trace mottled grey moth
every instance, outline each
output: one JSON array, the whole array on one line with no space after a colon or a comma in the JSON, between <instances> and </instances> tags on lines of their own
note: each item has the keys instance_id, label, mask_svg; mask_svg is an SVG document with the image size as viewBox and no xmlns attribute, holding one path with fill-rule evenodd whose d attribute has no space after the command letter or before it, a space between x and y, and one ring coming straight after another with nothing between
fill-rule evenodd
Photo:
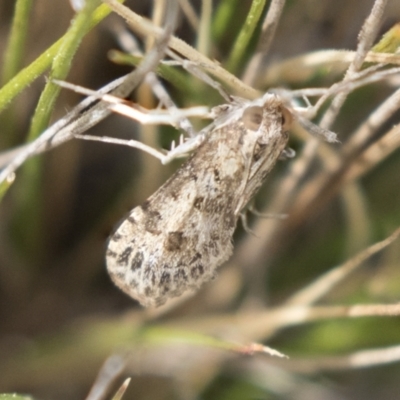
<instances>
[{"instance_id":1,"label":"mottled grey moth","mask_svg":"<svg viewBox=\"0 0 400 400\"><path fill-rule=\"evenodd\" d=\"M108 271L114 283L126 293L144 306L158 306L187 291L194 291L216 275L216 269L231 256L233 248L232 237L240 214L256 193L275 164L287 144L288 138L286 130L291 120L291 113L287 110L278 96L268 93L261 98L253 101L235 99L232 103L214 108L215 118L213 126L199 146L175 173L152 195L141 205L133 209L116 230L109 240L106 258Z\"/></svg>"}]
</instances>

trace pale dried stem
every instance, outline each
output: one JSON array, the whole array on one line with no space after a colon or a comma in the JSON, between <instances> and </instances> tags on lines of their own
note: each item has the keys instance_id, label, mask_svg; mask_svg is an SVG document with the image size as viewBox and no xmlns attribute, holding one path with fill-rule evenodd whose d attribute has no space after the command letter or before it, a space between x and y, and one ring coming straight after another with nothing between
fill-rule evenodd
<instances>
[{"instance_id":1,"label":"pale dried stem","mask_svg":"<svg viewBox=\"0 0 400 400\"><path fill-rule=\"evenodd\" d=\"M151 191L155 189L161 182L162 170L162 166L154 161L151 157L142 157L140 158L142 172L139 176L139 180L135 183L140 187L147 188ZM137 139L150 148L156 149L159 143L159 129L154 126L144 125L138 124ZM137 101L141 104L145 104L152 108L155 106L156 102L154 98L154 92L152 87L145 77L145 81L138 88L136 95ZM168 3L162 0L155 0L153 3L153 7L151 15L152 24L162 30L162 20L165 16ZM146 50L150 47L155 39L155 36L148 35L142 39ZM177 12L179 12L178 5L176 1ZM168 46L165 50L165 54L168 48ZM141 49L139 45L137 49Z\"/></svg>"},{"instance_id":2,"label":"pale dried stem","mask_svg":"<svg viewBox=\"0 0 400 400\"><path fill-rule=\"evenodd\" d=\"M190 24L194 30L197 30L200 22L195 10L191 4L189 0L178 0L178 1L183 13L186 17Z\"/></svg>"},{"instance_id":3,"label":"pale dried stem","mask_svg":"<svg viewBox=\"0 0 400 400\"><path fill-rule=\"evenodd\" d=\"M323 357L308 359L293 359L285 363L285 369L302 374L307 373L312 374L323 371L342 371L348 369L358 369L384 365L394 363L400 361L400 345L395 346L390 346L383 348L379 348L357 351L343 356ZM280 361L274 361L275 364L281 365ZM264 360L258 362L265 363ZM271 361L268 360L270 365Z\"/></svg>"},{"instance_id":4,"label":"pale dried stem","mask_svg":"<svg viewBox=\"0 0 400 400\"><path fill-rule=\"evenodd\" d=\"M314 303L331 291L336 286L347 278L352 273L361 266L363 262L375 254L381 251L395 241L400 236L400 227L388 237L382 241L374 244L359 253L341 265L327 272L318 278L311 284L302 289L285 302L286 305L305 305Z\"/></svg>"},{"instance_id":5,"label":"pale dried stem","mask_svg":"<svg viewBox=\"0 0 400 400\"><path fill-rule=\"evenodd\" d=\"M310 307L309 305L324 296L347 278L352 273L363 265L362 263L394 242L400 235L400 227L386 239L371 246L346 262L325 274L310 285L293 296L281 306L266 312L252 314L244 313L235 317L235 323L241 335L245 337L250 337L254 340L265 340L278 331L289 326L297 325L319 320L344 317L387 316L396 316L400 314L400 304L389 305L385 304L325 307ZM211 322L203 320L199 322L204 328L209 324L215 328L221 323L229 323L230 316L226 316L225 322L223 316L217 316L218 321Z\"/></svg>"},{"instance_id":6,"label":"pale dried stem","mask_svg":"<svg viewBox=\"0 0 400 400\"><path fill-rule=\"evenodd\" d=\"M211 43L210 42L211 37L210 32L212 12L212 0L201 0L201 15L200 22L197 39L197 50L202 54L208 56L210 52Z\"/></svg>"},{"instance_id":7,"label":"pale dried stem","mask_svg":"<svg viewBox=\"0 0 400 400\"><path fill-rule=\"evenodd\" d=\"M111 112L108 104L102 102L94 106L88 111L81 116L77 117L83 108L82 104L92 104L93 98L88 97L81 104L67 115L45 131L33 142L20 148L15 152L8 152L13 157L3 169L0 173L0 183L7 179L8 176L14 172L29 158L73 138L75 134L82 133L108 116ZM123 78L120 78L112 83L107 85L102 92L106 92L105 88L113 87L112 95L119 97L126 97L141 81L146 74L154 69L163 57L170 37L175 25L176 13L175 1L173 1L168 8L168 14L166 20L166 27L162 35L159 35L159 40L155 47L147 53L142 62L134 71ZM6 154L5 159L9 159ZM115 87L117 81L118 86Z\"/></svg>"},{"instance_id":8,"label":"pale dried stem","mask_svg":"<svg viewBox=\"0 0 400 400\"><path fill-rule=\"evenodd\" d=\"M266 341L283 329L315 322L334 319L376 317L394 317L400 315L400 304L367 304L369 305L339 306L333 306L285 305L273 308L266 311L236 313L235 315L228 313L224 314L202 315L163 323L163 328L183 331L188 330L203 334L218 335L222 340L243 342L254 341ZM125 315L125 318L136 320L139 316L139 312L130 312ZM226 357L226 353L219 353L218 358L214 358L214 362ZM242 348L246 349L246 346L238 346L237 351ZM209 349L203 348L205 356ZM232 333L232 326L236 327ZM187 351L192 351L190 347Z\"/></svg>"},{"instance_id":9,"label":"pale dried stem","mask_svg":"<svg viewBox=\"0 0 400 400\"><path fill-rule=\"evenodd\" d=\"M313 306L307 305L301 306L285 305L259 311L236 313L235 315L229 314L216 314L182 320L176 323L172 322L166 325L170 328L188 329L207 334L215 334L217 331L219 337L224 337L224 332L229 332L229 327L235 326L235 337L243 339L257 341L268 341L275 335L282 330L290 327L303 325L327 320L338 319L360 318L373 317L395 317L400 315L400 305L398 304L375 304L346 306Z\"/></svg>"},{"instance_id":10,"label":"pale dried stem","mask_svg":"<svg viewBox=\"0 0 400 400\"><path fill-rule=\"evenodd\" d=\"M398 89L379 106L353 134L343 147L343 152L348 157L359 152L366 144L372 140L381 126L400 109L400 89Z\"/></svg>"},{"instance_id":11,"label":"pale dried stem","mask_svg":"<svg viewBox=\"0 0 400 400\"><path fill-rule=\"evenodd\" d=\"M196 134L192 125L187 117L207 117L210 111L205 107L192 107L188 109L179 109L175 104L164 87L161 83L156 74L150 71L145 75L145 82L151 87L152 91L158 99L168 110L148 110L129 102L124 99L108 94L103 94L77 85L71 84L67 82L54 80L54 82L63 87L85 95L91 96L100 100L110 103L109 109L117 113L124 115L137 121L144 125L151 125L166 124L179 127L179 129L185 132L193 138Z\"/></svg>"},{"instance_id":12,"label":"pale dried stem","mask_svg":"<svg viewBox=\"0 0 400 400\"><path fill-rule=\"evenodd\" d=\"M123 374L127 363L127 355L118 354L116 353L109 357L103 364L98 374L94 383L91 388L86 400L105 400L107 394L111 388L116 382L119 377Z\"/></svg>"},{"instance_id":13,"label":"pale dried stem","mask_svg":"<svg viewBox=\"0 0 400 400\"><path fill-rule=\"evenodd\" d=\"M260 68L266 57L275 35L278 24L286 1L284 0L271 0L268 11L265 17L255 54L252 58L246 69L243 80L247 85L253 86L255 82L256 77L260 70Z\"/></svg>"},{"instance_id":14,"label":"pale dried stem","mask_svg":"<svg viewBox=\"0 0 400 400\"><path fill-rule=\"evenodd\" d=\"M324 94L319 98L315 105L305 112L305 114L309 119L314 118L321 107L329 98L336 94L340 94L344 92L348 94L359 88L388 78L399 73L400 69L399 67L392 68L381 71L376 71L384 65L378 64L358 73L354 73L351 79L345 80L337 83L328 88Z\"/></svg>"},{"instance_id":15,"label":"pale dried stem","mask_svg":"<svg viewBox=\"0 0 400 400\"><path fill-rule=\"evenodd\" d=\"M224 88L221 84L213 79L206 73L201 69L202 65L197 63L192 62L188 60L183 59L177 54L172 51L168 51L167 54L175 61L166 61L165 64L172 65L179 65L194 76L202 81L211 87L218 91L222 98L228 103L232 102L232 97Z\"/></svg>"},{"instance_id":16,"label":"pale dried stem","mask_svg":"<svg viewBox=\"0 0 400 400\"><path fill-rule=\"evenodd\" d=\"M356 158L351 166L345 174L342 180L347 183L358 179L364 175L395 151L400 148L400 124L397 124L380 139L376 142L358 157Z\"/></svg>"},{"instance_id":17,"label":"pale dried stem","mask_svg":"<svg viewBox=\"0 0 400 400\"><path fill-rule=\"evenodd\" d=\"M379 30L387 0L376 0L370 13L361 29L358 39L358 44L355 56L353 60L350 64L343 79L344 81L351 80L353 74L358 72L361 68L369 51L372 47ZM328 129L330 128L337 116L349 93L349 91L342 91L332 102L332 103L324 115L321 121L321 126Z\"/></svg>"},{"instance_id":18,"label":"pale dried stem","mask_svg":"<svg viewBox=\"0 0 400 400\"><path fill-rule=\"evenodd\" d=\"M260 74L257 81L261 87L267 87L272 83L278 81L285 81L300 84L306 79L310 79L314 75L316 70L323 68L329 67L333 76L343 73L354 58L356 53L349 50L318 50L287 59L272 64L267 70L264 75ZM370 51L365 58L365 62L387 64L400 64L400 57L398 54L384 53L378 53Z\"/></svg>"},{"instance_id":19,"label":"pale dried stem","mask_svg":"<svg viewBox=\"0 0 400 400\"><path fill-rule=\"evenodd\" d=\"M163 105L167 108L175 122L179 127L182 130L187 133L189 137L194 137L196 133L188 118L180 112L168 92L164 87L154 72L150 72L145 76L145 81L151 88L153 93ZM119 42L122 48L128 53L137 54L142 55L142 54L135 40L133 40L133 35L128 33L125 29L119 29L116 33ZM167 49L167 54L173 53ZM201 116L205 116L204 112Z\"/></svg>"},{"instance_id":20,"label":"pale dried stem","mask_svg":"<svg viewBox=\"0 0 400 400\"><path fill-rule=\"evenodd\" d=\"M164 16L166 15L166 8L168 7L167 3L163 0L153 0L152 17L152 22L155 26L160 28L161 29ZM145 39L145 50L148 51L154 44L155 37L150 35L148 35Z\"/></svg>"},{"instance_id":21,"label":"pale dried stem","mask_svg":"<svg viewBox=\"0 0 400 400\"><path fill-rule=\"evenodd\" d=\"M247 85L224 69L218 63L214 62L177 37L172 36L169 43L169 47L193 62L199 64L211 74L224 82L232 88L236 92L245 97L252 99L260 97L260 93ZM157 37L161 35L163 30L155 26L148 20L135 13L128 8L114 0L102 0L107 4L117 13L127 20L133 31L140 35L145 36L151 35Z\"/></svg>"},{"instance_id":22,"label":"pale dried stem","mask_svg":"<svg viewBox=\"0 0 400 400\"><path fill-rule=\"evenodd\" d=\"M385 5L386 5L386 0L376 0L369 16L361 29L359 37L359 43L354 58L350 64L343 81L351 81L354 75L361 67L369 50L372 46L374 40L376 36L382 17ZM341 91L333 101L331 106L325 114L321 122L321 126L324 128L329 128L333 122L342 105L347 97L348 93L353 89L350 87L346 90ZM316 153L318 146L315 142L311 141L306 143L304 151L309 156L304 158L304 162L301 156L298 162L303 164L303 169L306 170L314 159L313 153ZM287 193L288 197L294 194L292 193ZM291 179L290 174L288 179Z\"/></svg>"},{"instance_id":23,"label":"pale dried stem","mask_svg":"<svg viewBox=\"0 0 400 400\"><path fill-rule=\"evenodd\" d=\"M354 163L368 150L371 155L372 148L376 148L373 139L377 131L400 107L400 91L398 90L389 97L382 105L377 108L360 127L349 141L344 147L345 158L341 160L337 160L337 164L330 171L320 174L313 180L303 185L301 192L297 195L295 205L289 221L290 226L287 227L289 231L298 226L324 205L329 200L335 195L342 186L346 175L347 184L349 180L347 173ZM373 166L369 165L363 172L367 171ZM376 162L382 159L377 157ZM366 147L369 142L372 144ZM390 143L392 139L387 139ZM361 177L358 173L357 177ZM354 179L357 176L353 175Z\"/></svg>"},{"instance_id":24,"label":"pale dried stem","mask_svg":"<svg viewBox=\"0 0 400 400\"><path fill-rule=\"evenodd\" d=\"M279 224L275 221L266 222L259 220L254 230L256 235L263 238L263 241L248 237L242 243L238 250L236 262L242 264L245 259L246 273L249 277L251 287L249 291L255 298L260 297L261 286L264 281L257 270L261 264L266 269L266 259L272 259L276 246L281 240L281 234L287 235L293 226L298 226L298 219L304 220L310 213L315 213L315 208L306 203L306 207L302 207L301 212L296 212L296 217L291 216L288 221L288 225ZM304 147L301 155L291 165L290 173L280 185L271 203L270 210L279 213L285 213L290 202L295 201L296 211L298 207L298 197L295 193L301 180L315 158L319 143L314 139L307 142ZM359 69L376 36L386 0L377 0L374 4L373 8L362 29L356 54L344 79L351 80L353 76ZM320 125L324 128L329 128L347 95L340 94L332 101L332 106L324 116ZM308 195L309 191L301 190ZM311 201L314 197L307 196Z\"/></svg>"},{"instance_id":25,"label":"pale dried stem","mask_svg":"<svg viewBox=\"0 0 400 400\"><path fill-rule=\"evenodd\" d=\"M157 77L155 73L149 73L146 77L146 81L151 87L153 92L167 109L171 116L174 120L179 129L187 133L188 136L193 137L197 134L196 133L192 125L187 117L180 112L179 108L175 104L169 95L168 91L166 90ZM208 110L204 114L204 112L200 115L204 117ZM200 107L204 110L205 110L205 107Z\"/></svg>"}]
</instances>

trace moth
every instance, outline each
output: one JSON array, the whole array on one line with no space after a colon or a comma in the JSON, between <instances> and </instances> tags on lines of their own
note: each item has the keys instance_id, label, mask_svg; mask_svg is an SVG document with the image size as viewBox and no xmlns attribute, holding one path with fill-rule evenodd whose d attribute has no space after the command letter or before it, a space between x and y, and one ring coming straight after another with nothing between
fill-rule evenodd
<instances>
[{"instance_id":1,"label":"moth","mask_svg":"<svg viewBox=\"0 0 400 400\"><path fill-rule=\"evenodd\" d=\"M257 192L283 151L288 141L287 129L292 119L291 114L277 95L268 93L261 98L253 101L238 99L214 109L215 117L213 126L197 149L165 183L141 205L133 209L117 228L109 240L106 255L107 268L113 282L128 295L137 300L144 306L160 306L173 297L179 296L187 291L194 291L216 276L216 269L231 256L233 250L232 237L242 211Z\"/></svg>"}]
</instances>

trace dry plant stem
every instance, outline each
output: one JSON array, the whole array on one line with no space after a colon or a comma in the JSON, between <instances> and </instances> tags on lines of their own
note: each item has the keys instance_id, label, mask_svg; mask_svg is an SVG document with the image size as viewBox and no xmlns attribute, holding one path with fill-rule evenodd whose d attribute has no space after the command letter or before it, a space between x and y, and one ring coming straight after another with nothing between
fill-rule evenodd
<instances>
[{"instance_id":1,"label":"dry plant stem","mask_svg":"<svg viewBox=\"0 0 400 400\"><path fill-rule=\"evenodd\" d=\"M90 141L98 141L103 143L116 144L130 147L138 149L147 153L158 159L163 163L165 163L164 160L165 156L164 154L141 142L133 140L127 140L109 137L105 136L83 135L75 135L75 138Z\"/></svg>"},{"instance_id":2,"label":"dry plant stem","mask_svg":"<svg viewBox=\"0 0 400 400\"><path fill-rule=\"evenodd\" d=\"M85 88L65 82L59 81L53 81L61 86L102 100L111 103L109 109L115 112L126 116L140 122L143 125L153 125L166 124L174 126L178 124L181 129L187 129L189 133L193 133L193 139L184 143L183 137L177 148L173 141L171 150L167 155L146 144L139 141L121 139L105 136L86 135L74 134L75 138L113 144L123 145L139 149L155 157L165 164L177 158L187 154L197 148L204 138L203 134L194 135L193 129L187 117L204 117L208 115L208 109L204 107L196 107L180 110L173 103L174 110L146 110L136 104L136 108L127 104L125 100L108 94L101 94ZM146 80L153 77L158 82L154 74L150 72L146 75ZM170 105L167 98L162 99ZM160 91L162 86L156 89ZM158 94L164 95L159 92Z\"/></svg>"},{"instance_id":3,"label":"dry plant stem","mask_svg":"<svg viewBox=\"0 0 400 400\"><path fill-rule=\"evenodd\" d=\"M208 85L218 91L222 98L228 103L232 101L232 97L223 87L220 83L214 80L208 75L199 68L199 67L203 66L196 63L194 63L188 60L183 59L171 50L166 52L174 61L167 61L168 65L178 65L182 67L194 76L201 80Z\"/></svg>"},{"instance_id":4,"label":"dry plant stem","mask_svg":"<svg viewBox=\"0 0 400 400\"><path fill-rule=\"evenodd\" d=\"M400 123L394 127L372 146L369 148L356 159L343 178L344 182L350 182L358 179L377 165L389 155L400 147Z\"/></svg>"},{"instance_id":5,"label":"dry plant stem","mask_svg":"<svg viewBox=\"0 0 400 400\"><path fill-rule=\"evenodd\" d=\"M344 145L344 153L347 156L326 174L319 175L318 177L304 186L296 201L296 205L289 221L288 229L292 230L303 223L306 219L310 217L310 213L314 213L336 194L338 190L341 186L350 168L364 152L377 146L374 142L373 138L378 128L389 119L400 106L400 89L394 93L374 112L370 116L362 125L353 136L356 139L349 139L349 145ZM371 145L366 150L365 145L371 141ZM371 164L363 170L366 171L371 168ZM379 157L376 161L380 161Z\"/></svg>"},{"instance_id":6,"label":"dry plant stem","mask_svg":"<svg viewBox=\"0 0 400 400\"><path fill-rule=\"evenodd\" d=\"M385 66L385 64L379 64L366 69L353 75L351 80L343 81L334 84L328 88L309 88L290 91L282 90L277 90L277 93L283 97L291 100L297 98L303 98L308 101L308 97L314 97L319 96L319 98L314 105L309 105L306 107L293 107L296 112L310 120L315 117L322 106L331 97L345 90L351 92L361 87L387 79L400 73L400 68L398 67L391 68L379 71L379 69Z\"/></svg>"},{"instance_id":7,"label":"dry plant stem","mask_svg":"<svg viewBox=\"0 0 400 400\"><path fill-rule=\"evenodd\" d=\"M333 371L338 370L342 371L348 369L358 369L384 365L400 361L400 345L395 346L390 346L383 348L371 349L354 352L347 355L334 357L322 357L315 359L301 359L291 360L290 363L285 362L285 368L291 371L302 373L307 373L312 374L317 373L321 373L321 371ZM280 365L279 361L273 362Z\"/></svg>"},{"instance_id":8,"label":"dry plant stem","mask_svg":"<svg viewBox=\"0 0 400 400\"><path fill-rule=\"evenodd\" d=\"M400 68L397 67L381 71L377 70L384 65L378 64L359 72L353 74L351 78L344 80L333 85L319 98L315 105L306 110L305 115L310 119L315 117L323 104L331 97L336 94L340 95L341 93L346 92L348 94L353 91L368 84L374 83L387 78L400 72Z\"/></svg>"},{"instance_id":9,"label":"dry plant stem","mask_svg":"<svg viewBox=\"0 0 400 400\"><path fill-rule=\"evenodd\" d=\"M398 238L400 234L400 228L396 230L388 237L382 241L374 244L347 261L343 264L327 272L317 279L311 284L301 290L284 303L287 305L306 305L314 303L324 296L337 285L344 280L359 267L360 267L363 262L375 254L381 251Z\"/></svg>"},{"instance_id":10,"label":"dry plant stem","mask_svg":"<svg viewBox=\"0 0 400 400\"><path fill-rule=\"evenodd\" d=\"M155 73L149 73L146 77L146 81L152 89L153 92L161 102L167 109L172 119L176 121L176 125L190 137L194 137L196 133L192 125L189 120L186 116L182 114L169 95L167 91L161 83L157 77ZM202 116L205 116L208 112L205 107L200 107L203 111Z\"/></svg>"},{"instance_id":11,"label":"dry plant stem","mask_svg":"<svg viewBox=\"0 0 400 400\"><path fill-rule=\"evenodd\" d=\"M238 254L238 258L240 265L244 265L242 260L246 259L246 274L248 274L251 286L250 293L254 293L254 297L259 297L263 291L260 285L264 280L260 275L263 271L257 271L259 265L266 267L265 254L270 259L276 250L272 248L272 237L275 245L280 242L279 235L289 231L300 222L304 221L303 216L300 212L296 212L296 217L291 216L288 221L289 225L278 225L269 221L267 223L259 220L254 230L257 236L261 237L265 240L256 242L253 238L248 237L240 247ZM293 207L298 210L297 204L298 202L295 192L298 187L300 180L308 169L315 156L318 146L318 141L314 139L306 143L301 155L291 166L291 170L287 177L279 187L271 203L277 207L268 207L278 213L287 212L287 208L283 208L293 199L297 199ZM357 51L355 57L346 74L345 80L350 80L355 72L359 70L364 60L367 53L371 47L378 30L382 16L386 0L376 0L369 16L361 29ZM346 97L345 95L340 95L333 100L332 105L324 116L321 123L321 127L327 129L331 125ZM307 215L315 210L307 204L306 207L302 207L301 211ZM277 232L277 228L282 228L278 231ZM303 190L302 193L308 193ZM251 253L251 259L248 258Z\"/></svg>"},{"instance_id":12,"label":"dry plant stem","mask_svg":"<svg viewBox=\"0 0 400 400\"><path fill-rule=\"evenodd\" d=\"M143 171L140 175L140 179L136 184L139 188L148 185L150 181L156 188L160 182L153 177L159 177L161 174L161 165L148 157L141 157L141 170ZM147 126L139 124L137 127L137 139L150 148L156 148L158 145L158 128L151 126ZM139 87L136 94L136 98L139 103L144 104L151 108L155 107L156 103L152 89L145 80ZM152 2L151 20L154 25L160 29L162 28L162 20L165 16L167 4L168 2L161 0L156 0ZM149 35L143 38L143 43L146 50L151 46L155 39L154 36ZM141 48L141 46L137 46L137 50Z\"/></svg>"},{"instance_id":13,"label":"dry plant stem","mask_svg":"<svg viewBox=\"0 0 400 400\"><path fill-rule=\"evenodd\" d=\"M322 96L318 101L317 104L312 107L311 110L315 114L326 99L336 92L339 93L343 90L349 93L359 88L368 84L374 83L389 78L394 75L399 74L400 68L398 67L388 69L380 71L376 70L384 65L379 64L369 68L359 73L356 73L352 76L356 78L354 81L349 79L349 80L341 82L332 86L332 90L329 90L326 95ZM362 76L364 72L368 73L372 70L372 73L366 76Z\"/></svg>"},{"instance_id":14,"label":"dry plant stem","mask_svg":"<svg viewBox=\"0 0 400 400\"><path fill-rule=\"evenodd\" d=\"M221 314L182 320L164 325L172 329L178 328L193 331L211 334L218 332L218 336L224 338L224 332L228 332L232 335L230 327L235 326L235 336L237 340L244 341L248 340L257 341L268 341L283 329L327 320L372 317L393 317L400 316L400 304L367 304L369 305L339 306L322 306L298 305L280 306L272 308L267 311L263 310L256 312L242 312L235 315L229 314ZM228 336L226 339L232 340L232 336Z\"/></svg>"},{"instance_id":15,"label":"dry plant stem","mask_svg":"<svg viewBox=\"0 0 400 400\"><path fill-rule=\"evenodd\" d=\"M196 133L188 118L181 114L178 108L173 101L169 94L160 81L155 73L150 72L145 76L145 81L152 90L153 93L158 99L168 110L170 114L175 120L180 130L184 131L191 137L195 136ZM142 54L131 34L124 29L120 29L115 31L118 40L121 46L126 52L134 54L135 53ZM167 51L167 54L173 52Z\"/></svg>"},{"instance_id":16,"label":"dry plant stem","mask_svg":"<svg viewBox=\"0 0 400 400\"><path fill-rule=\"evenodd\" d=\"M186 156L191 152L198 148L198 146L204 141L204 135L201 134L189 141L185 142L182 139L177 147L176 147L174 142L172 142L171 150L166 154L163 153L141 142L134 140L129 140L121 139L105 136L83 135L76 134L74 137L79 139L91 141L98 141L104 143L114 144L126 146L138 149L149 154L158 159L159 159L162 164L166 164L174 160L174 159Z\"/></svg>"},{"instance_id":17,"label":"dry plant stem","mask_svg":"<svg viewBox=\"0 0 400 400\"><path fill-rule=\"evenodd\" d=\"M343 317L388 316L400 315L400 304L389 305L385 304L369 305L314 307L309 306L327 294L359 268L363 266L365 261L384 249L400 237L400 227L389 236L380 242L374 244L359 253L349 260L318 278L312 283L291 297L282 305L269 310L252 313L245 311L235 316L225 315L220 315L210 319L206 318L195 321L189 321L187 326L193 329L212 329L223 332L227 325L235 323L238 334L256 341L265 340L269 338L280 330L289 326L298 325L323 319Z\"/></svg>"},{"instance_id":18,"label":"dry plant stem","mask_svg":"<svg viewBox=\"0 0 400 400\"><path fill-rule=\"evenodd\" d=\"M113 397L112 400L122 400L123 397L130 383L131 379L132 378L127 378L123 383L116 393Z\"/></svg>"},{"instance_id":19,"label":"dry plant stem","mask_svg":"<svg viewBox=\"0 0 400 400\"><path fill-rule=\"evenodd\" d=\"M161 28L162 26L162 20L166 13L166 7L168 7L167 3L163 0L153 0L152 19L152 23L156 26ZM145 42L145 48L147 52L153 45L155 37L150 35L146 37Z\"/></svg>"},{"instance_id":20,"label":"dry plant stem","mask_svg":"<svg viewBox=\"0 0 400 400\"><path fill-rule=\"evenodd\" d=\"M356 131L344 146L343 150L345 155L349 157L359 152L368 142L372 140L378 129L396 113L400 108L400 89L398 89L378 107Z\"/></svg>"},{"instance_id":21,"label":"dry plant stem","mask_svg":"<svg viewBox=\"0 0 400 400\"><path fill-rule=\"evenodd\" d=\"M151 82L154 90L163 104L170 108L167 110L162 109L156 110L148 110L138 105L112 95L104 94L76 85L54 79L54 83L79 93L87 95L104 101L110 104L109 109L115 112L126 116L139 122L144 125L149 124L157 125L166 124L176 126L185 131L186 129L192 132L192 136L195 136L193 129L187 117L206 117L210 114L208 108L202 106L183 109L178 109L169 97L168 94L158 81L153 73L149 72L146 76L145 80Z\"/></svg>"},{"instance_id":22,"label":"dry plant stem","mask_svg":"<svg viewBox=\"0 0 400 400\"><path fill-rule=\"evenodd\" d=\"M85 400L105 400L111 389L111 386L115 384L118 378L123 374L126 367L127 361L127 356L116 353L111 356L104 362L88 395Z\"/></svg>"},{"instance_id":23,"label":"dry plant stem","mask_svg":"<svg viewBox=\"0 0 400 400\"><path fill-rule=\"evenodd\" d=\"M191 26L195 32L198 28L200 22L195 10L191 4L189 0L178 0L180 6L184 15L185 15Z\"/></svg>"},{"instance_id":24,"label":"dry plant stem","mask_svg":"<svg viewBox=\"0 0 400 400\"><path fill-rule=\"evenodd\" d=\"M72 139L74 134L83 132L103 119L110 114L109 106L105 103L99 103L92 108L82 116L65 127L65 119L61 120L46 130L35 140L26 146L23 147L0 173L0 183L4 181L10 174L14 172L29 158L47 149L49 149L67 140ZM126 76L123 80L122 84L112 91L113 96L126 97L140 82L147 73L155 68L163 57L170 37L175 25L177 10L175 1L171 1L166 20L166 27L159 39L154 48L150 50L136 70ZM75 109L67 118L67 123L78 113ZM57 144L53 143L56 135L62 138ZM93 101L93 99L87 99L87 101Z\"/></svg>"},{"instance_id":25,"label":"dry plant stem","mask_svg":"<svg viewBox=\"0 0 400 400\"><path fill-rule=\"evenodd\" d=\"M383 13L387 0L376 0L369 16L361 29L359 36L359 42L356 53L353 60L350 64L343 81L351 80L353 75L360 69L368 52L372 46L377 34L383 14ZM321 123L321 127L328 129L332 124L351 89L349 89L342 92L333 100L331 105L323 117ZM305 145L309 148L307 153L316 152L318 147L317 143L309 142L311 143ZM309 157L307 163L307 168L314 157Z\"/></svg>"},{"instance_id":26,"label":"dry plant stem","mask_svg":"<svg viewBox=\"0 0 400 400\"><path fill-rule=\"evenodd\" d=\"M387 0L376 0L370 14L363 25L359 34L359 40L355 56L348 69L345 74L344 81L351 79L353 74L360 70L370 49L372 48L374 41L377 36L380 26ZM349 91L343 91L335 98L322 119L321 124L322 128L330 128L348 95Z\"/></svg>"},{"instance_id":27,"label":"dry plant stem","mask_svg":"<svg viewBox=\"0 0 400 400\"><path fill-rule=\"evenodd\" d=\"M70 131L74 131L75 122L80 113L85 109L91 106L96 100L96 98L90 97L81 102L66 115L46 130L43 134L49 130L52 132L49 134L51 138L51 142L45 143L38 147L35 154L39 154L47 150L57 146L72 138L72 135ZM31 145L33 144L31 143L0 153L0 168L2 168L12 161L12 159ZM127 76L118 79L106 85L97 92L99 94L108 92L114 89L123 83ZM63 133L64 128L67 132ZM85 124L81 124L82 128Z\"/></svg>"},{"instance_id":28,"label":"dry plant stem","mask_svg":"<svg viewBox=\"0 0 400 400\"><path fill-rule=\"evenodd\" d=\"M219 65L197 51L179 38L172 36L169 43L169 47L193 62L200 64L209 72L216 77L224 82L243 96L252 99L259 97L261 93L246 85ZM109 5L113 10L124 18L135 32L143 36L151 35L157 37L163 33L162 29L154 26L151 22L135 13L128 8L113 0L103 0L103 2Z\"/></svg>"},{"instance_id":29,"label":"dry plant stem","mask_svg":"<svg viewBox=\"0 0 400 400\"><path fill-rule=\"evenodd\" d=\"M210 29L212 13L212 0L201 0L201 15L199 28L198 32L197 43L197 49L200 53L205 55L209 55L211 43L210 42L211 37L210 33Z\"/></svg>"},{"instance_id":30,"label":"dry plant stem","mask_svg":"<svg viewBox=\"0 0 400 400\"><path fill-rule=\"evenodd\" d=\"M246 69L243 79L244 82L250 86L254 85L258 73L263 62L266 57L276 32L276 31L286 0L272 0L271 2L263 24L262 29L255 53Z\"/></svg>"},{"instance_id":31,"label":"dry plant stem","mask_svg":"<svg viewBox=\"0 0 400 400\"><path fill-rule=\"evenodd\" d=\"M304 82L304 76L309 79L314 75L314 71L326 67L330 67L334 75L341 74L352 61L357 53L349 50L320 50L307 53L272 64L264 74L257 77L257 84L261 87L267 87L272 83L278 81L285 81L297 84ZM378 53L370 51L365 58L365 62L388 64L400 64L400 56L396 54L386 53Z\"/></svg>"}]
</instances>

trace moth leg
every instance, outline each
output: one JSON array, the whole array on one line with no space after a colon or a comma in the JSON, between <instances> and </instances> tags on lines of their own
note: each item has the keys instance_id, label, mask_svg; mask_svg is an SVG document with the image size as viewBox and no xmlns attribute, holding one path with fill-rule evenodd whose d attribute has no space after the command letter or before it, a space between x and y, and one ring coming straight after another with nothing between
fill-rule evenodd
<instances>
[{"instance_id":1,"label":"moth leg","mask_svg":"<svg viewBox=\"0 0 400 400\"><path fill-rule=\"evenodd\" d=\"M244 230L248 233L255 237L258 237L254 232L249 226L248 224L247 213L248 212L244 211L240 213L240 217L242 224Z\"/></svg>"},{"instance_id":2,"label":"moth leg","mask_svg":"<svg viewBox=\"0 0 400 400\"><path fill-rule=\"evenodd\" d=\"M251 204L248 208L247 210L253 214L259 217L264 218L270 218L283 220L287 218L288 216L288 214L284 214L268 213L263 213L257 210L253 204Z\"/></svg>"},{"instance_id":3,"label":"moth leg","mask_svg":"<svg viewBox=\"0 0 400 400\"><path fill-rule=\"evenodd\" d=\"M287 148L283 150L279 157L279 160L285 160L294 158L296 154L295 150L294 150L290 148Z\"/></svg>"},{"instance_id":4,"label":"moth leg","mask_svg":"<svg viewBox=\"0 0 400 400\"><path fill-rule=\"evenodd\" d=\"M205 138L205 134L200 133L196 136L185 141L182 135L180 138L179 145L175 147L175 142L173 141L171 145L171 150L165 155L163 160L160 161L164 164L166 164L172 161L172 160L186 156L190 153L198 148Z\"/></svg>"}]
</instances>

